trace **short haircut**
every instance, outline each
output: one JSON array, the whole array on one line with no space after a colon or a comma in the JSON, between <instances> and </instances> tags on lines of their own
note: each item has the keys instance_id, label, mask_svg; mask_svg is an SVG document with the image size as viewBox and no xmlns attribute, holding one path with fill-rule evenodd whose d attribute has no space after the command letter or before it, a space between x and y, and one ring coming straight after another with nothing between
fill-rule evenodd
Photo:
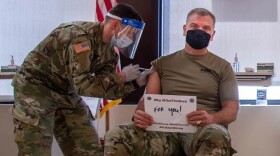
<instances>
[{"instance_id":1,"label":"short haircut","mask_svg":"<svg viewBox=\"0 0 280 156\"><path fill-rule=\"evenodd\" d=\"M186 22L188 22L189 17L193 14L197 14L201 16L210 16L213 20L214 27L215 25L216 19L214 14L208 10L204 8L194 8L196 9L192 9L188 14L187 17L186 21L187 20Z\"/></svg>"},{"instance_id":2,"label":"short haircut","mask_svg":"<svg viewBox=\"0 0 280 156\"><path fill-rule=\"evenodd\" d=\"M113 15L117 16L121 18L129 18L137 20L142 21L142 19L138 12L134 9L131 5L123 3L118 3L116 6L109 10L109 13ZM106 20L108 20L108 18L111 18L107 16L106 15Z\"/></svg>"}]
</instances>

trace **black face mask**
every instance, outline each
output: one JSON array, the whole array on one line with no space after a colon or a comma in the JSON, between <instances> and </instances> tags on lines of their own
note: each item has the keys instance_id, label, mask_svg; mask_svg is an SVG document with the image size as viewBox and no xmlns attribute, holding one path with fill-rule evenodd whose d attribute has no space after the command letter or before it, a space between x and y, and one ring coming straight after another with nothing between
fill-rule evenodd
<instances>
[{"instance_id":1,"label":"black face mask","mask_svg":"<svg viewBox=\"0 0 280 156\"><path fill-rule=\"evenodd\" d=\"M208 46L209 42L211 37L210 34L207 33L199 29L195 29L197 30L188 30L187 33L186 37L186 41L192 48L197 49L197 50L202 49Z\"/></svg>"}]
</instances>

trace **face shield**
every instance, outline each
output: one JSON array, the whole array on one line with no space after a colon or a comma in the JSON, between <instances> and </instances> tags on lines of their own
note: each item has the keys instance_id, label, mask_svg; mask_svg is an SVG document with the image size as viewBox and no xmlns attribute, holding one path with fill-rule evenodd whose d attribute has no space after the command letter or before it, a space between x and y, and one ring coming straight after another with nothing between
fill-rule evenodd
<instances>
[{"instance_id":1,"label":"face shield","mask_svg":"<svg viewBox=\"0 0 280 156\"><path fill-rule=\"evenodd\" d=\"M121 18L111 14L109 13L106 15L112 18L120 20L122 25L126 27L123 28L122 29L120 25L120 28L121 31L117 34L117 36L114 35L111 42L113 45L119 48L121 53L126 57L133 59L139 42L145 25L146 24L142 22L134 19L126 18Z\"/></svg>"}]
</instances>

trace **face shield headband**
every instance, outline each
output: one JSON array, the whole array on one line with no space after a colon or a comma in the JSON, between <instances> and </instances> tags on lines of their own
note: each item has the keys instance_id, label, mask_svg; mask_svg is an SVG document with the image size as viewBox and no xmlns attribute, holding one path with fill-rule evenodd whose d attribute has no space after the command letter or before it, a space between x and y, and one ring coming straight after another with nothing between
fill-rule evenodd
<instances>
[{"instance_id":1,"label":"face shield headband","mask_svg":"<svg viewBox=\"0 0 280 156\"><path fill-rule=\"evenodd\" d=\"M117 19L121 21L121 24L125 26L118 34L117 37L113 36L112 40L112 44L120 49L120 51L124 56L129 58L132 59L134 58L138 44L140 40L143 30L145 26L145 23L142 22L134 19L126 18L121 18L111 14L109 13L106 15L112 18Z\"/></svg>"}]
</instances>

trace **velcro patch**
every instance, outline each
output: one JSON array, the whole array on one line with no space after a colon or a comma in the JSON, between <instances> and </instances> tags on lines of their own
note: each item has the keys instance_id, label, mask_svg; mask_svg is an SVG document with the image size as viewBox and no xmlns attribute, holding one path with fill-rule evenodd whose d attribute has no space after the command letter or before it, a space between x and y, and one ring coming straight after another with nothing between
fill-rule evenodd
<instances>
[{"instance_id":1,"label":"velcro patch","mask_svg":"<svg viewBox=\"0 0 280 156\"><path fill-rule=\"evenodd\" d=\"M73 45L74 48L76 53L79 53L91 50L90 47L89 42L84 42L77 44Z\"/></svg>"}]
</instances>

